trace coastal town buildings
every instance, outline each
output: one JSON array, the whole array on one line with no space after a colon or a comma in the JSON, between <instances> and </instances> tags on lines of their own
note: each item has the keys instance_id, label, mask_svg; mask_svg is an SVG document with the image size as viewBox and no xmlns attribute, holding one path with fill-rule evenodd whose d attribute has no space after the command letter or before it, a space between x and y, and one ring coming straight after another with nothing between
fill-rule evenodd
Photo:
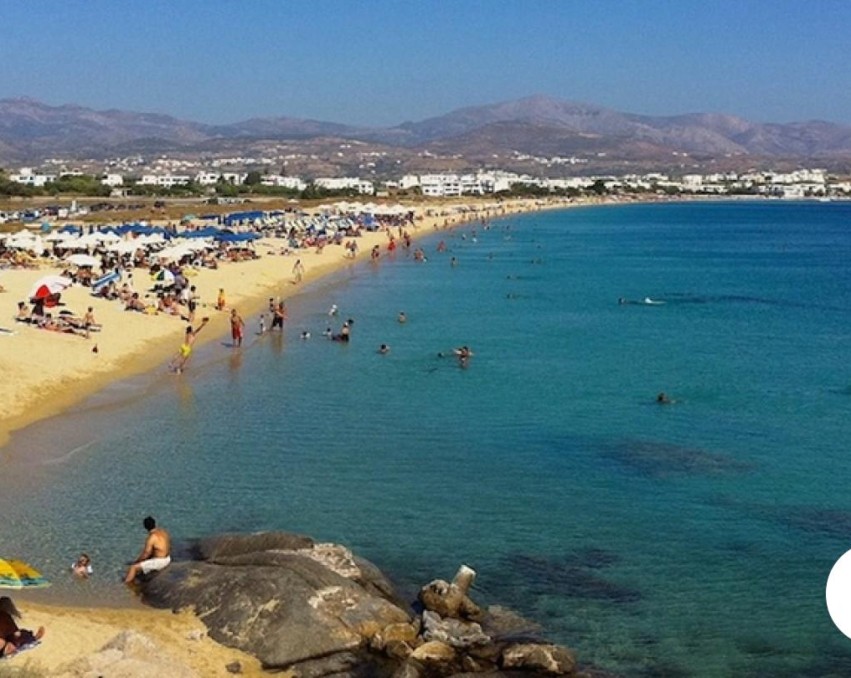
<instances>
[{"instance_id":1,"label":"coastal town buildings","mask_svg":"<svg viewBox=\"0 0 851 678\"><path fill-rule=\"evenodd\" d=\"M467 173L409 173L383 181L355 176L318 176L312 178L285 174L286 161L277 165L282 171L269 171L274 159L245 157L221 158L205 162L160 157L150 161L135 157L107 161L89 175L123 195L132 194L133 186L166 189L196 185L213 192L218 184L242 186L253 173L252 181L265 187L280 188L301 193L311 186L330 192L355 192L360 195L384 195L393 192L414 192L430 198L453 198L468 195L493 195L527 187L553 192L567 193L601 189L611 193L659 193L669 195L751 195L790 199L851 197L851 178L831 176L827 171L817 168L803 168L788 172L758 171L711 173L702 174L694 172L673 176L659 172L601 176L542 177L496 169ZM8 180L34 188L42 188L53 182L66 178L87 175L85 171L65 160L52 159L41 168L23 167L8 175ZM262 165L262 172L254 168Z\"/></svg>"}]
</instances>

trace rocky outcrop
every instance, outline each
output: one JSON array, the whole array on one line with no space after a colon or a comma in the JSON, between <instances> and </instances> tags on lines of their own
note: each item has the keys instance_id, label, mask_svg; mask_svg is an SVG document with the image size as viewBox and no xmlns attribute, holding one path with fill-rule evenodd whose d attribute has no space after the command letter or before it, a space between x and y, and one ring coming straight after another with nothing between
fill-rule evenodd
<instances>
[{"instance_id":1,"label":"rocky outcrop","mask_svg":"<svg viewBox=\"0 0 851 678\"><path fill-rule=\"evenodd\" d=\"M174 563L142 585L143 599L154 606L175 609L191 608L207 627L212 639L256 656L268 669L287 669L300 678L319 678L323 676L429 677L479 673L487 675L570 675L574 670L573 657L567 649L545 643L531 623L502 608L483 609L468 597L476 572L462 566L452 583L436 580L424 586L419 595L419 615L399 597L386 577L372 564L339 545L316 543L308 537L283 533L264 533L252 535L226 535L201 541L192 549L195 560Z\"/></svg>"},{"instance_id":2,"label":"rocky outcrop","mask_svg":"<svg viewBox=\"0 0 851 678\"><path fill-rule=\"evenodd\" d=\"M76 660L57 669L53 678L88 678L94 676L110 676L110 678L160 678L165 675L175 678L199 678L195 672L187 666L179 664L172 658L164 654L158 646L146 636L133 631L124 631L105 644L98 652Z\"/></svg>"}]
</instances>

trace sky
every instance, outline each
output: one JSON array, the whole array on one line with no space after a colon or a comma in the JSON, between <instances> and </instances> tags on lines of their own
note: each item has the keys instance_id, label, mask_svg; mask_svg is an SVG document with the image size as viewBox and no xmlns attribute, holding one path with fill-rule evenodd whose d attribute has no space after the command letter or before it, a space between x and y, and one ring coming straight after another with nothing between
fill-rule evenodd
<instances>
[{"instance_id":1,"label":"sky","mask_svg":"<svg viewBox=\"0 0 851 678\"><path fill-rule=\"evenodd\" d=\"M155 112L206 123L231 123L255 117L292 117L368 126L388 126L445 114L459 108L506 101L539 94L638 114L667 115L700 112L726 113L759 122L828 121L851 125L851 0L325 0L0 0L0 98L30 97L52 105L75 104L91 108Z\"/></svg>"}]
</instances>

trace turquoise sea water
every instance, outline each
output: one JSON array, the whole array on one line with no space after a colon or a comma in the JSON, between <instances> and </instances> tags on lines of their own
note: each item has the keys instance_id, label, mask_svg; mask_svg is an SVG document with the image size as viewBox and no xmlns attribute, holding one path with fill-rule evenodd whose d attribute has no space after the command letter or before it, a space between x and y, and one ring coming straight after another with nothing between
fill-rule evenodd
<instances>
[{"instance_id":1,"label":"turquoise sea water","mask_svg":"<svg viewBox=\"0 0 851 678\"><path fill-rule=\"evenodd\" d=\"M417 264L403 252L376 265L360 264L293 297L285 335L254 338L239 352L217 342L200 351L187 375L159 373L109 388L75 411L23 431L0 453L2 544L44 569L55 583L49 595L82 602L122 599L119 573L142 545L141 517L151 513L181 541L219 531L285 529L347 544L381 566L410 594L432 578L450 578L462 562L479 571L475 598L516 608L544 626L549 636L576 649L581 661L624 675L850 675L851 643L830 623L823 596L832 563L851 547L851 415L851 375L847 348L851 330L851 204L761 202L619 206L531 214L435 234L421 241L429 261ZM331 303L341 308L333 330L348 316L356 320L349 346L323 339ZM97 575L81 587L65 571L82 549L92 554ZM466 369L441 354L463 343L476 353ZM675 404L656 405L657 392L667 392ZM664 304L617 303L649 297ZM435 252L442 237L449 251ZM391 354L375 351L385 341Z\"/></svg>"}]
</instances>

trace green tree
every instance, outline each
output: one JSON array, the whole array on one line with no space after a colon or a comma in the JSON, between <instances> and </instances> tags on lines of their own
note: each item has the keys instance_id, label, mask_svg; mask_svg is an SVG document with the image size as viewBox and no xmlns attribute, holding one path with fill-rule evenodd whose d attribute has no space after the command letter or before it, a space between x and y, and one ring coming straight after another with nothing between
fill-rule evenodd
<instances>
[{"instance_id":1,"label":"green tree","mask_svg":"<svg viewBox=\"0 0 851 678\"><path fill-rule=\"evenodd\" d=\"M263 175L259 171L253 170L247 173L246 177L243 182L244 186L256 186L261 184Z\"/></svg>"}]
</instances>

